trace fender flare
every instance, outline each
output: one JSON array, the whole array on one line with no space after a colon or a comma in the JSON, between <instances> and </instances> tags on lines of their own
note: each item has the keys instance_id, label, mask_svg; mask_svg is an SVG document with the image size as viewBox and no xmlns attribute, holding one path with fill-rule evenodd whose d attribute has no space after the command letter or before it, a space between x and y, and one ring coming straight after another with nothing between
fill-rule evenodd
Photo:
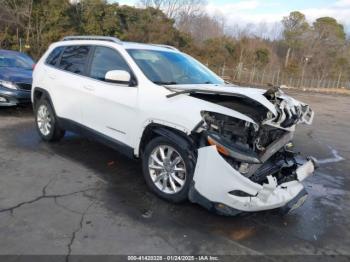
<instances>
[{"instance_id":1,"label":"fender flare","mask_svg":"<svg viewBox=\"0 0 350 262\"><path fill-rule=\"evenodd\" d=\"M152 131L155 133L159 135L167 138L173 141L179 145L182 149L188 149L188 145L192 143L191 139L189 138L186 139L178 134L176 134L176 131L172 131L164 127L157 127Z\"/></svg>"},{"instance_id":2,"label":"fender flare","mask_svg":"<svg viewBox=\"0 0 350 262\"><path fill-rule=\"evenodd\" d=\"M33 99L32 104L34 112L35 112L36 105L35 105L37 101L35 101L35 95L34 95L36 91L38 91L42 92L42 95L41 99L43 98L47 99L51 106L54 112L56 118L57 116L54 105L53 104L51 97L48 91L44 89L39 87L35 87L32 92L33 92Z\"/></svg>"},{"instance_id":3,"label":"fender flare","mask_svg":"<svg viewBox=\"0 0 350 262\"><path fill-rule=\"evenodd\" d=\"M137 146L134 149L134 154L138 157L142 155L142 149L146 146L145 142L146 142L145 138L147 138L147 135L163 136L173 141L178 144L181 148L186 150L190 149L190 145L194 145L194 142L183 130L174 128L169 126L155 123L151 123L144 128L141 136Z\"/></svg>"}]
</instances>

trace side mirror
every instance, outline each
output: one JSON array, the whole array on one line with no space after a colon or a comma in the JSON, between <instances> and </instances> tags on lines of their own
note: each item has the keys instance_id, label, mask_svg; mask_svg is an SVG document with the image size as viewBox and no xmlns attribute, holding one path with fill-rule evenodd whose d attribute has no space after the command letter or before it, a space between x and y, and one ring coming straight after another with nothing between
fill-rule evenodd
<instances>
[{"instance_id":1,"label":"side mirror","mask_svg":"<svg viewBox=\"0 0 350 262\"><path fill-rule=\"evenodd\" d=\"M131 79L131 76L129 72L122 70L110 70L112 71L108 71L105 76L105 80L109 82L119 83L124 84L129 84Z\"/></svg>"}]
</instances>

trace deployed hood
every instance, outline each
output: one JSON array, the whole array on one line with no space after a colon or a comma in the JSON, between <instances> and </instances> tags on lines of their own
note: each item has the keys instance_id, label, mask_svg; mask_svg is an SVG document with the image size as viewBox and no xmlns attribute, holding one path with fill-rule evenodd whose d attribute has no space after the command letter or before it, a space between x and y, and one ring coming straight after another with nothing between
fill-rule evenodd
<instances>
[{"instance_id":1,"label":"deployed hood","mask_svg":"<svg viewBox=\"0 0 350 262\"><path fill-rule=\"evenodd\" d=\"M194 93L215 94L219 95L230 96L241 97L251 99L258 103L262 105L270 111L276 116L277 112L275 107L264 95L266 92L266 90L254 88L241 87L234 85L210 85L207 84L203 85L186 85L166 86L173 91L178 92L185 91L183 92Z\"/></svg>"}]
</instances>

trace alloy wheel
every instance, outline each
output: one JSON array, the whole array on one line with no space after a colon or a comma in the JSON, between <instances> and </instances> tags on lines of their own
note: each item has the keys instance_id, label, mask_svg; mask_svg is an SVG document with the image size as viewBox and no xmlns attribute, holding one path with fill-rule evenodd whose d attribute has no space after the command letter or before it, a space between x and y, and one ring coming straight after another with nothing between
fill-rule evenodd
<instances>
[{"instance_id":1,"label":"alloy wheel","mask_svg":"<svg viewBox=\"0 0 350 262\"><path fill-rule=\"evenodd\" d=\"M48 109L46 105L40 105L40 106L37 112L37 124L39 129L42 134L42 135L46 136L49 135L52 127L52 121L49 110Z\"/></svg>"},{"instance_id":2,"label":"alloy wheel","mask_svg":"<svg viewBox=\"0 0 350 262\"><path fill-rule=\"evenodd\" d=\"M187 175L185 163L183 159L179 153L172 147L168 145L160 145L155 147L150 155L148 163L149 171L152 180L154 184L158 189L164 193L169 194L174 194L179 192L184 186L186 181Z\"/></svg>"}]
</instances>

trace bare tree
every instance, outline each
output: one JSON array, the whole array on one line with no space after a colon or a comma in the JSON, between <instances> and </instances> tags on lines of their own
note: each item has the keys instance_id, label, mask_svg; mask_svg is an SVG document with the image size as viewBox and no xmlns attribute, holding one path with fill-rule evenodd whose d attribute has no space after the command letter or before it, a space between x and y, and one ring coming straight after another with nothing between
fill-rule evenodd
<instances>
[{"instance_id":1,"label":"bare tree","mask_svg":"<svg viewBox=\"0 0 350 262\"><path fill-rule=\"evenodd\" d=\"M142 7L153 7L153 8L162 10L169 18L177 19L180 15L183 16L193 16L198 14L199 12L203 10L207 3L206 0L140 0L139 3Z\"/></svg>"},{"instance_id":2,"label":"bare tree","mask_svg":"<svg viewBox=\"0 0 350 262\"><path fill-rule=\"evenodd\" d=\"M314 23L312 29L307 40L308 44L303 53L303 60L306 58L311 61L309 66L311 70L317 77L319 81L321 81L328 77L331 77L340 72L334 72L332 71L338 69L339 59L345 55L346 51L346 45L345 32L343 26L337 22L334 18L327 17L323 17L317 19Z\"/></svg>"},{"instance_id":3,"label":"bare tree","mask_svg":"<svg viewBox=\"0 0 350 262\"><path fill-rule=\"evenodd\" d=\"M288 47L286 54L284 66L285 65L286 68L288 66L291 52L295 49L301 48L303 43L302 39L303 35L307 32L309 28L309 24L307 23L305 15L297 11L296 11L289 13L289 16L284 17L282 21L282 23L284 28L283 35L286 43Z\"/></svg>"},{"instance_id":4,"label":"bare tree","mask_svg":"<svg viewBox=\"0 0 350 262\"><path fill-rule=\"evenodd\" d=\"M218 38L224 36L225 24L225 18L218 16L212 17L207 14L203 13L204 14L189 17L185 16L180 19L178 26L180 30L190 34L195 41L195 42L200 43L208 39L213 38Z\"/></svg>"},{"instance_id":5,"label":"bare tree","mask_svg":"<svg viewBox=\"0 0 350 262\"><path fill-rule=\"evenodd\" d=\"M26 40L28 43L31 27L31 18L32 14L33 0L0 0L0 7L1 5L0 14L0 31L7 32L11 27L16 33L16 39L18 43L23 36Z\"/></svg>"},{"instance_id":6,"label":"bare tree","mask_svg":"<svg viewBox=\"0 0 350 262\"><path fill-rule=\"evenodd\" d=\"M0 21L7 24L10 24L18 26L25 27L27 26L27 21L30 19L32 10L33 0L0 0L0 7L1 5L0 14Z\"/></svg>"}]
</instances>

